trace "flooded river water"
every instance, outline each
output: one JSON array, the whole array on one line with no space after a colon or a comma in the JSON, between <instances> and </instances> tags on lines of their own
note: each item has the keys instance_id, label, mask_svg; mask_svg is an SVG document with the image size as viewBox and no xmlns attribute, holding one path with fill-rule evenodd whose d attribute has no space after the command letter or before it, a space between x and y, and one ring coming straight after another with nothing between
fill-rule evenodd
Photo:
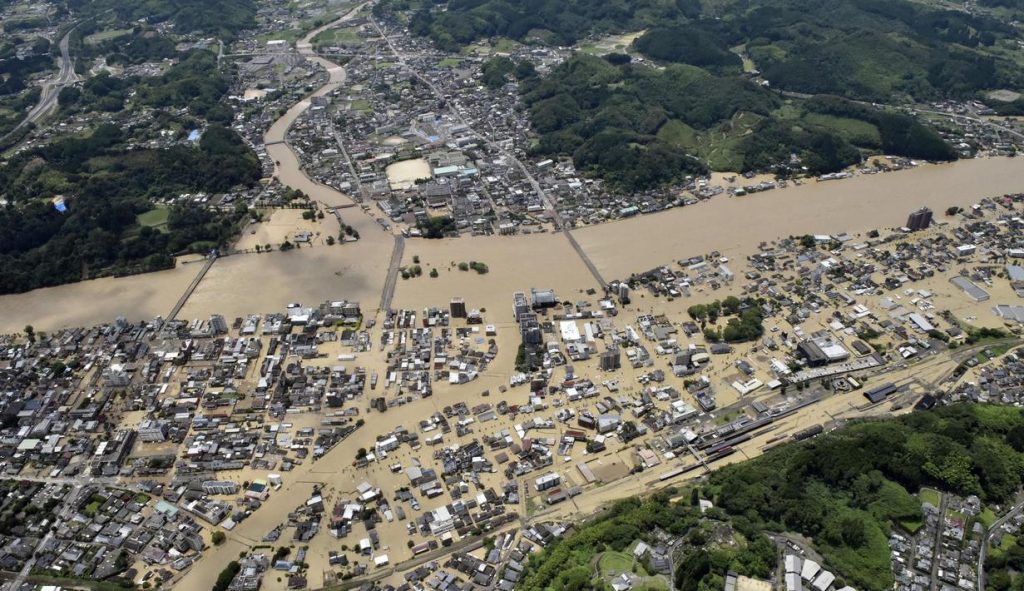
<instances>
[{"instance_id":1,"label":"flooded river water","mask_svg":"<svg viewBox=\"0 0 1024 591\"><path fill-rule=\"evenodd\" d=\"M751 254L760 242L793 235L862 232L877 228L903 226L910 212L923 206L931 207L940 221L946 208L953 205L968 206L983 198L1024 191L1024 158L983 158L938 165L926 165L910 170L824 182L809 181L802 185L740 197L718 196L696 205L577 230L572 233L607 280L619 278L682 258L718 250L724 253Z\"/></svg>"}]
</instances>

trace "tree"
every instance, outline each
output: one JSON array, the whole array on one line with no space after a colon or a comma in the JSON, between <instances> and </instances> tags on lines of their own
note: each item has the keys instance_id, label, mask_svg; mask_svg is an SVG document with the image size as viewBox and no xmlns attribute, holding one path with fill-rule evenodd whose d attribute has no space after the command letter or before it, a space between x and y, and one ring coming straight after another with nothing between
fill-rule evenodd
<instances>
[{"instance_id":1,"label":"tree","mask_svg":"<svg viewBox=\"0 0 1024 591\"><path fill-rule=\"evenodd\" d=\"M326 244L329 245L334 245L336 241L334 237L329 235L326 239Z\"/></svg>"},{"instance_id":2,"label":"tree","mask_svg":"<svg viewBox=\"0 0 1024 591\"><path fill-rule=\"evenodd\" d=\"M35 333L33 325L25 325L24 332L29 341L29 342L35 343Z\"/></svg>"},{"instance_id":3,"label":"tree","mask_svg":"<svg viewBox=\"0 0 1024 591\"><path fill-rule=\"evenodd\" d=\"M437 278L439 275L438 271L436 268L432 268L429 274L431 278Z\"/></svg>"},{"instance_id":4,"label":"tree","mask_svg":"<svg viewBox=\"0 0 1024 591\"><path fill-rule=\"evenodd\" d=\"M226 536L224 532L219 530L214 532L211 536L211 540L214 545L217 546L221 545L226 540Z\"/></svg>"},{"instance_id":5,"label":"tree","mask_svg":"<svg viewBox=\"0 0 1024 591\"><path fill-rule=\"evenodd\" d=\"M800 243L802 247L808 249L812 248L816 245L816 241L813 236L808 234L801 237L800 239Z\"/></svg>"},{"instance_id":6,"label":"tree","mask_svg":"<svg viewBox=\"0 0 1024 591\"><path fill-rule=\"evenodd\" d=\"M212 591L226 591L237 574L240 570L240 564L236 561L231 561L221 572L218 577Z\"/></svg>"}]
</instances>

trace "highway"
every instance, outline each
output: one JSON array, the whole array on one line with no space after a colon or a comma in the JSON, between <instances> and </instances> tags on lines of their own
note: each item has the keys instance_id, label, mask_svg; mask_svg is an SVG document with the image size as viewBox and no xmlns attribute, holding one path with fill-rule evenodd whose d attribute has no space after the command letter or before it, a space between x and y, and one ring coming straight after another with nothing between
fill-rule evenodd
<instances>
[{"instance_id":1,"label":"highway","mask_svg":"<svg viewBox=\"0 0 1024 591\"><path fill-rule=\"evenodd\" d=\"M61 54L58 59L59 65L59 70L55 78L43 83L39 101L28 113L25 119L20 122L8 135L9 136L30 123L35 123L56 107L60 91L65 87L78 82L79 78L74 69L74 63L70 56L69 47L69 39L74 27L63 36L59 43L59 47Z\"/></svg>"}]
</instances>

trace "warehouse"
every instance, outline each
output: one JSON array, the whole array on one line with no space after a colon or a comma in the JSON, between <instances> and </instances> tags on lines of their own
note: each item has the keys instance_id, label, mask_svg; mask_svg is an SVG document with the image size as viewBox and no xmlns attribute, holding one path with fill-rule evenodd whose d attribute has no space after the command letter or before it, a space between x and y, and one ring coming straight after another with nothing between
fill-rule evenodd
<instances>
[{"instance_id":1,"label":"warehouse","mask_svg":"<svg viewBox=\"0 0 1024 591\"><path fill-rule=\"evenodd\" d=\"M865 397L872 403L877 403L883 401L888 396L898 391L896 385L890 382L869 390L864 393Z\"/></svg>"}]
</instances>

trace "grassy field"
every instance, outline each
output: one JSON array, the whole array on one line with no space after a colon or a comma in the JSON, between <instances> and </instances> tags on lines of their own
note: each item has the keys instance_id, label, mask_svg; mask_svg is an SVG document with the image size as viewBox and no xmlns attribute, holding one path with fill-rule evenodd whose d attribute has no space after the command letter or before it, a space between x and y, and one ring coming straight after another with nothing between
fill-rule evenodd
<instances>
[{"instance_id":1,"label":"grassy field","mask_svg":"<svg viewBox=\"0 0 1024 591\"><path fill-rule=\"evenodd\" d=\"M87 36L84 39L85 44L90 45L95 45L109 40L128 35L132 33L132 29L128 28L129 29L110 29L94 33Z\"/></svg>"},{"instance_id":2,"label":"grassy field","mask_svg":"<svg viewBox=\"0 0 1024 591\"><path fill-rule=\"evenodd\" d=\"M657 137L663 141L680 148L690 150L696 150L700 143L700 138L698 132L685 123L676 119L672 119L667 122L658 130Z\"/></svg>"},{"instance_id":3,"label":"grassy field","mask_svg":"<svg viewBox=\"0 0 1024 591\"><path fill-rule=\"evenodd\" d=\"M338 27L340 28L330 29L322 32L313 38L313 44L317 46L340 44L358 44L361 40L358 34L359 27Z\"/></svg>"},{"instance_id":4,"label":"grassy field","mask_svg":"<svg viewBox=\"0 0 1024 591\"><path fill-rule=\"evenodd\" d=\"M941 501L941 494L937 490L929 488L922 488L918 495L922 502L927 502L938 508Z\"/></svg>"},{"instance_id":5,"label":"grassy field","mask_svg":"<svg viewBox=\"0 0 1024 591\"><path fill-rule=\"evenodd\" d=\"M462 60L457 58L453 58L449 57L442 60L438 63L438 67L457 67L462 64Z\"/></svg>"},{"instance_id":6,"label":"grassy field","mask_svg":"<svg viewBox=\"0 0 1024 591\"><path fill-rule=\"evenodd\" d=\"M356 111L368 112L371 111L371 106L369 102L363 99L356 99L351 102L351 108Z\"/></svg>"},{"instance_id":7,"label":"grassy field","mask_svg":"<svg viewBox=\"0 0 1024 591\"><path fill-rule=\"evenodd\" d=\"M984 527L988 528L996 521L997 517L993 511L989 508L985 507L983 511L978 515L978 520Z\"/></svg>"},{"instance_id":8,"label":"grassy field","mask_svg":"<svg viewBox=\"0 0 1024 591\"><path fill-rule=\"evenodd\" d=\"M745 54L746 48L745 43L731 48L729 50L741 58L744 72L751 72L757 69L755 63Z\"/></svg>"},{"instance_id":9,"label":"grassy field","mask_svg":"<svg viewBox=\"0 0 1024 591\"><path fill-rule=\"evenodd\" d=\"M923 519L917 519L915 520L903 520L899 521L899 526L909 534L915 534L923 525Z\"/></svg>"},{"instance_id":10,"label":"grassy field","mask_svg":"<svg viewBox=\"0 0 1024 591\"><path fill-rule=\"evenodd\" d=\"M158 204L155 209L142 213L137 216L137 222L142 226L146 226L161 229L166 226L169 214L169 208Z\"/></svg>"},{"instance_id":11,"label":"grassy field","mask_svg":"<svg viewBox=\"0 0 1024 591\"><path fill-rule=\"evenodd\" d=\"M658 138L675 147L697 156L714 170L729 171L738 171L742 169L743 155L740 149L740 144L761 118L753 113L739 113L733 119L704 132L699 131L678 120L669 120L658 132Z\"/></svg>"},{"instance_id":12,"label":"grassy field","mask_svg":"<svg viewBox=\"0 0 1024 591\"><path fill-rule=\"evenodd\" d=\"M304 34L304 29L300 28L291 28L271 33L268 33L257 36L257 41L263 46L267 41L276 40L286 40L290 45L294 45Z\"/></svg>"},{"instance_id":13,"label":"grassy field","mask_svg":"<svg viewBox=\"0 0 1024 591\"><path fill-rule=\"evenodd\" d=\"M599 559L598 566L600 576L614 576L624 572L632 572L632 569L634 560L632 556L623 552L618 552L610 551L602 554Z\"/></svg>"},{"instance_id":14,"label":"grassy field","mask_svg":"<svg viewBox=\"0 0 1024 591\"><path fill-rule=\"evenodd\" d=\"M817 127L834 132L855 145L866 146L877 146L881 144L881 138L878 129L873 125L864 121L816 113L807 113L800 119L801 123L811 127Z\"/></svg>"}]
</instances>

